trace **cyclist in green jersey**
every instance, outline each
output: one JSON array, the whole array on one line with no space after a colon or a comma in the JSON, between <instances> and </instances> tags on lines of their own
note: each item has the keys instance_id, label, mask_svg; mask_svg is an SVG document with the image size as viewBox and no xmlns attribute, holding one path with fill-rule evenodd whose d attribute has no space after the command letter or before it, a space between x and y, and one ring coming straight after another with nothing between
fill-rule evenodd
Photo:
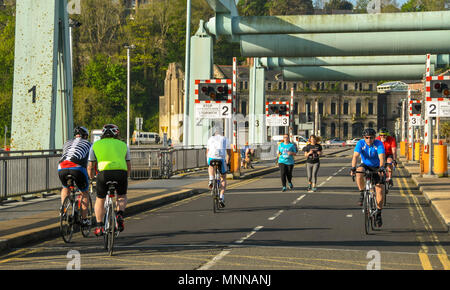
<instances>
[{"instance_id":1,"label":"cyclist in green jersey","mask_svg":"<svg viewBox=\"0 0 450 290\"><path fill-rule=\"evenodd\" d=\"M127 202L127 195L128 177L131 170L131 166L129 149L123 141L118 140L119 132L119 128L113 124L108 124L103 127L101 139L95 142L91 148L89 156L89 162L87 170L90 178L94 178L95 174L95 168L97 167L98 171L96 187L97 191L97 196L95 204L95 210L97 222L97 227L94 232L98 236L103 235L103 218L105 213L104 204L105 198L108 190L106 184L109 181L117 181L117 214L118 230L123 232L124 226L124 221L123 217Z\"/></svg>"}]
</instances>

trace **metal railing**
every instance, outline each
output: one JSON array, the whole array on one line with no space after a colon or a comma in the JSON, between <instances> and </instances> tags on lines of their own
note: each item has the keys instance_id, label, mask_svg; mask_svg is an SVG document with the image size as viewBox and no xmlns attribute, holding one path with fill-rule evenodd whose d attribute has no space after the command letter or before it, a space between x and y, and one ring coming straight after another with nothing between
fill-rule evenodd
<instances>
[{"instance_id":1,"label":"metal railing","mask_svg":"<svg viewBox=\"0 0 450 290\"><path fill-rule=\"evenodd\" d=\"M61 156L61 150L45 150L41 151L13 151L0 155L0 202L8 198L18 197L26 195L53 191L61 189L61 183L58 174L58 162ZM149 149L130 149L131 165L132 169L130 179L136 179L163 178L169 178L176 173L207 166L206 153L206 148L202 147L195 147L191 148Z\"/></svg>"}]
</instances>

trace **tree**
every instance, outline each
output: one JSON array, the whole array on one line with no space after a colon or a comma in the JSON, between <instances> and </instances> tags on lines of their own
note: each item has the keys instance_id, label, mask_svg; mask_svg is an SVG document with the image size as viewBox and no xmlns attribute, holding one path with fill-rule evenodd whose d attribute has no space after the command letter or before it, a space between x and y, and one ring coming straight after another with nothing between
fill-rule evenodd
<instances>
[{"instance_id":1,"label":"tree","mask_svg":"<svg viewBox=\"0 0 450 290\"><path fill-rule=\"evenodd\" d=\"M269 15L297 15L310 14L314 14L314 9L313 5L312 0L269 0L266 5L269 10Z\"/></svg>"},{"instance_id":2,"label":"tree","mask_svg":"<svg viewBox=\"0 0 450 290\"><path fill-rule=\"evenodd\" d=\"M353 10L353 4L347 1L343 0L331 0L324 5L324 9L329 10Z\"/></svg>"},{"instance_id":3,"label":"tree","mask_svg":"<svg viewBox=\"0 0 450 290\"><path fill-rule=\"evenodd\" d=\"M265 16L269 15L269 10L267 5L269 1L270 0L242 0L238 3L237 7L240 15L245 16Z\"/></svg>"}]
</instances>

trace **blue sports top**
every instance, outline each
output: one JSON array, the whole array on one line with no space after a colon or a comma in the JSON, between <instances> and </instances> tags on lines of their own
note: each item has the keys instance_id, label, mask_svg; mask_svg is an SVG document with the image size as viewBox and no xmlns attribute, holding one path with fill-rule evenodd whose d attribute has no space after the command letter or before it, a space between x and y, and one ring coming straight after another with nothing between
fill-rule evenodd
<instances>
[{"instance_id":1,"label":"blue sports top","mask_svg":"<svg viewBox=\"0 0 450 290\"><path fill-rule=\"evenodd\" d=\"M385 150L382 142L378 140L374 140L374 142L372 146L367 145L367 144L364 139L361 139L356 145L354 151L360 153L362 161L362 163L368 166L373 167L379 167L380 165L380 160L378 155L380 154L384 154Z\"/></svg>"},{"instance_id":2,"label":"blue sports top","mask_svg":"<svg viewBox=\"0 0 450 290\"><path fill-rule=\"evenodd\" d=\"M292 155L288 155L287 153L290 152L288 151L297 153L297 149L295 144L291 143L287 144L283 144L285 143L283 142L279 144L278 151L280 154L278 161L278 163L282 163L288 165L293 165L294 163L294 158Z\"/></svg>"}]
</instances>

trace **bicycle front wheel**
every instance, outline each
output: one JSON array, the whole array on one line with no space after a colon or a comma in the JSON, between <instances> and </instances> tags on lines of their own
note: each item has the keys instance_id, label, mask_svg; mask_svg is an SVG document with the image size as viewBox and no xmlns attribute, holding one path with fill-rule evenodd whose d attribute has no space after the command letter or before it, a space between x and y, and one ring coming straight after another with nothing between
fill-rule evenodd
<instances>
[{"instance_id":1,"label":"bicycle front wheel","mask_svg":"<svg viewBox=\"0 0 450 290\"><path fill-rule=\"evenodd\" d=\"M67 196L64 200L61 210L60 215L60 233L65 243L70 243L71 240L73 235L74 230L75 218L74 213L75 211L74 204L71 200L69 196Z\"/></svg>"},{"instance_id":2,"label":"bicycle front wheel","mask_svg":"<svg viewBox=\"0 0 450 290\"><path fill-rule=\"evenodd\" d=\"M364 225L365 233L368 234L369 234L370 225L371 223L370 214L369 201L369 197L367 193L366 192L364 198L363 203L363 207L364 221Z\"/></svg>"}]
</instances>

